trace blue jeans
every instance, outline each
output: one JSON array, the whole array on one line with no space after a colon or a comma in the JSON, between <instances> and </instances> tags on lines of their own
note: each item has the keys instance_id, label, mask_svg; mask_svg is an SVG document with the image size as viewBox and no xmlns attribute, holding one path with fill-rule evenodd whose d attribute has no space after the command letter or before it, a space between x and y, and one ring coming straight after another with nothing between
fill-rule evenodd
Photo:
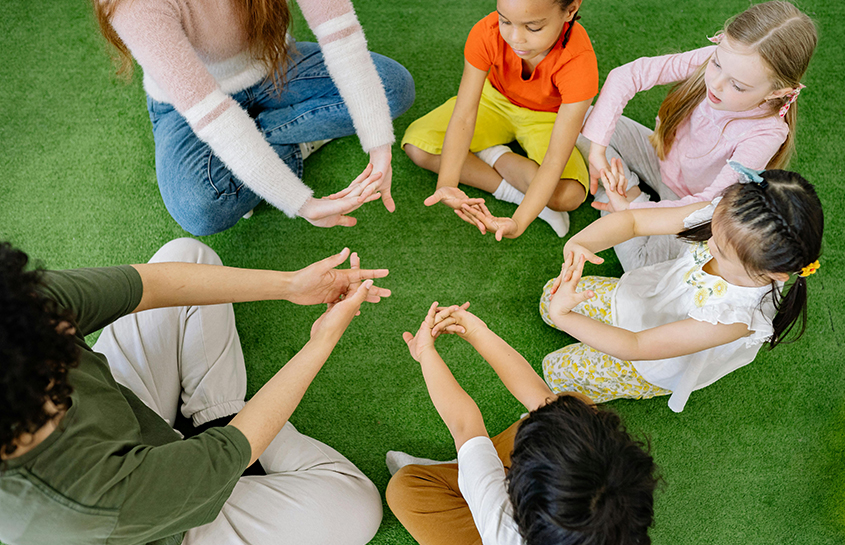
<instances>
[{"instance_id":1,"label":"blue jeans","mask_svg":"<svg viewBox=\"0 0 845 545\"><path fill-rule=\"evenodd\" d=\"M182 228L196 236L215 234L228 229L260 202L261 198L244 185L212 152L211 148L197 137L184 118L169 104L156 101L148 97L148 109L152 124L155 143L156 172L160 191L168 211ZM288 66L282 91L277 93L272 82L263 81L231 96L255 119L257 126L282 160L301 178L303 166L299 143L342 137L356 133L346 106L326 69L320 49L317 43L299 42ZM410 107L415 97L413 77L401 64L381 55L370 53L385 88L392 118L398 117Z\"/></svg>"}]
</instances>

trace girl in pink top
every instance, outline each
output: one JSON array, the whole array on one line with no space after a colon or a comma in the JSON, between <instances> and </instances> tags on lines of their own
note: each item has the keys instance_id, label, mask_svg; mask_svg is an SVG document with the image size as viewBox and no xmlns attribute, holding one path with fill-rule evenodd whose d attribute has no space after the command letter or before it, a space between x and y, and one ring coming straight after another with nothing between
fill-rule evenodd
<instances>
[{"instance_id":1,"label":"girl in pink top","mask_svg":"<svg viewBox=\"0 0 845 545\"><path fill-rule=\"evenodd\" d=\"M391 146L394 140L391 118L403 113L414 100L413 81L409 73L395 61L370 52L350 0L301 0L297 3L320 44L296 42L286 33L292 16L285 0L99 0L93 2L103 34L118 50L126 68L133 57L142 66L156 149L156 165L159 187L169 212L183 228L196 235L207 235L228 229L264 199L290 217L299 216L318 226L355 225L355 219L345 215L380 193L389 212L395 208L390 194ZM321 200L301 180L303 159L323 140L357 133L371 164L345 191Z\"/></svg>"},{"instance_id":2,"label":"girl in pink top","mask_svg":"<svg viewBox=\"0 0 845 545\"><path fill-rule=\"evenodd\" d=\"M609 212L630 208L680 206L703 201L709 202L739 180L726 161L731 159L754 169L785 167L793 150L797 112L794 102L803 86L800 82L818 42L813 22L789 2L773 1L755 5L728 22L723 32L711 39L718 44L685 53L636 60L611 71L583 128L578 147L589 160L592 194L596 194L600 177L608 194L600 191L593 206ZM614 247L625 271L676 257L682 243L668 237L640 237ZM678 81L660 107L655 132L621 115L625 106L637 92ZM620 158L629 186L617 188L602 171L609 172L611 158ZM636 185L642 180L658 194L661 201L652 203Z\"/></svg>"}]
</instances>

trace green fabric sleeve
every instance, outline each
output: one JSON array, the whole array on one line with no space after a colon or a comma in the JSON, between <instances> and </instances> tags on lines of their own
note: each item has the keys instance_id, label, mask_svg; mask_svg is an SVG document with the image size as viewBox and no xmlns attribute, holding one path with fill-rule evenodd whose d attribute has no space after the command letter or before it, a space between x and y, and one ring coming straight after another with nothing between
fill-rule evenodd
<instances>
[{"instance_id":1,"label":"green fabric sleeve","mask_svg":"<svg viewBox=\"0 0 845 545\"><path fill-rule=\"evenodd\" d=\"M251 448L247 439L237 428L226 426L208 430L192 438L156 447L138 447L127 456L139 458L137 465L127 478L127 487L116 527L110 538L110 544L145 543L161 539L213 521L219 513L250 460Z\"/></svg>"},{"instance_id":2,"label":"green fabric sleeve","mask_svg":"<svg viewBox=\"0 0 845 545\"><path fill-rule=\"evenodd\" d=\"M140 275L133 267L127 265L115 267L82 269L60 271L47 271L44 276L47 296L55 300L60 306L73 311L76 316L78 332L82 337L99 330L123 316L132 312L139 305L143 292L143 287Z\"/></svg>"}]
</instances>

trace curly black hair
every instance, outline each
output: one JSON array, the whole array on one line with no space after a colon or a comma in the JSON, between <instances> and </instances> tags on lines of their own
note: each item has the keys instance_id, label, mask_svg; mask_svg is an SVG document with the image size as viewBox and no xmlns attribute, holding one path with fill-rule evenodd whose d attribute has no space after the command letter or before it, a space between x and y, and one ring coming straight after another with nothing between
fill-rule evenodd
<instances>
[{"instance_id":1,"label":"curly black hair","mask_svg":"<svg viewBox=\"0 0 845 545\"><path fill-rule=\"evenodd\" d=\"M28 255L3 241L0 245L0 407L0 452L7 456L13 454L17 447L14 442L21 434L32 434L54 417L44 408L47 399L61 409L68 408L72 389L68 382L68 371L78 364L78 348L74 341L73 331L74 317L70 311L63 309L43 294L43 269L27 270Z\"/></svg>"},{"instance_id":2,"label":"curly black hair","mask_svg":"<svg viewBox=\"0 0 845 545\"><path fill-rule=\"evenodd\" d=\"M521 424L516 434L508 476L508 493L514 509L514 518L527 545L649 545L648 530L654 517L653 495L661 479L656 475L657 467L649 452L649 445L630 436L619 416L611 411L590 406L574 396L561 395L554 401L532 412Z\"/></svg>"}]
</instances>

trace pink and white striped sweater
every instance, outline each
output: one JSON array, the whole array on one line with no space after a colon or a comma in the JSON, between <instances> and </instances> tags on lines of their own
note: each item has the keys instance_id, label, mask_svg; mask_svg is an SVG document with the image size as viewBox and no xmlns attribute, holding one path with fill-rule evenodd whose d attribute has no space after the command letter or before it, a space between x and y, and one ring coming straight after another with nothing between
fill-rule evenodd
<instances>
[{"instance_id":1,"label":"pink and white striped sweater","mask_svg":"<svg viewBox=\"0 0 845 545\"><path fill-rule=\"evenodd\" d=\"M789 128L782 118L761 107L742 112L717 111L705 99L696 108L687 120L678 127L675 140L665 160L660 161L661 180L681 199L676 201L665 200L658 202L632 203L630 208L667 207L687 205L696 202L711 201L729 186L739 181L738 174L725 163L730 158L752 169L764 169L787 137ZM678 54L639 59L614 69L609 74L602 88L601 93L582 130L584 136L599 145L607 146L625 106L636 93L659 85L682 81L710 58L717 46L709 46L700 49Z\"/></svg>"},{"instance_id":2,"label":"pink and white striped sweater","mask_svg":"<svg viewBox=\"0 0 845 545\"><path fill-rule=\"evenodd\" d=\"M267 201L292 218L313 193L276 154L250 117L230 95L257 83L267 76L266 68L249 54L245 30L232 22L238 20L231 0L131 0L120 5L110 22L144 71L144 89L155 100L172 104L185 118L197 136L211 147L213 151L242 182ZM385 91L368 51L364 34L349 0L299 0L300 9L321 46L326 66L349 111L364 151L395 142Z\"/></svg>"}]
</instances>

